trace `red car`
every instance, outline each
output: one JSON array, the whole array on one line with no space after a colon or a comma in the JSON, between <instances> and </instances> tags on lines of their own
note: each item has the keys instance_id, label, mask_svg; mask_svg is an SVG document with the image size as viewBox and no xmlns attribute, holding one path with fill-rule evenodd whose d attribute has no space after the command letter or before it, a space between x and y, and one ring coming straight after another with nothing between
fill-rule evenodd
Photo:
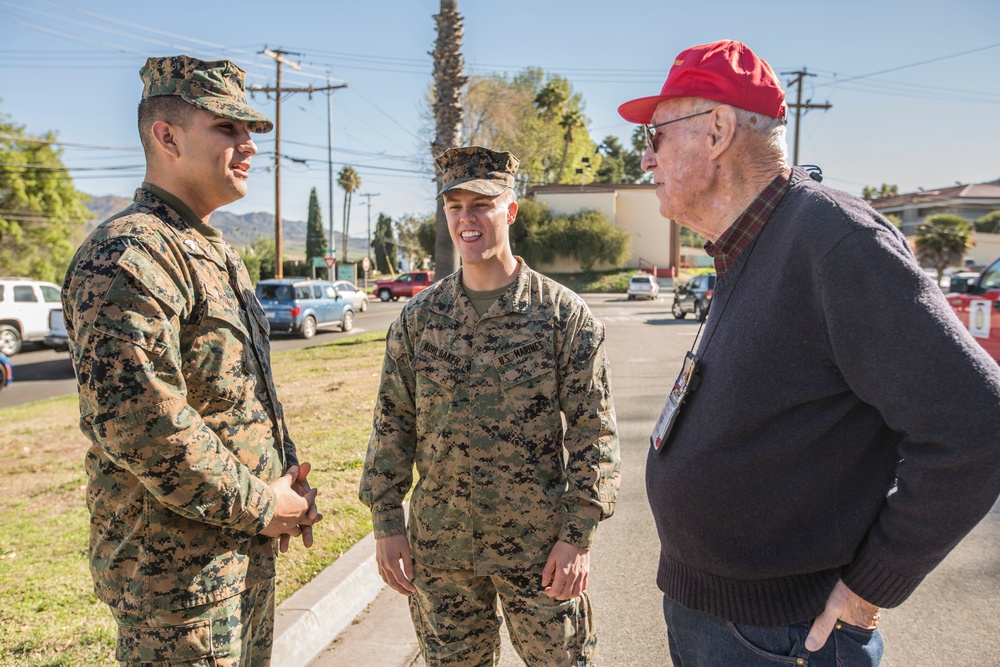
<instances>
[{"instance_id":1,"label":"red car","mask_svg":"<svg viewBox=\"0 0 1000 667\"><path fill-rule=\"evenodd\" d=\"M970 332L991 356L1000 363L1000 259L998 259L980 273L978 279L967 285L956 283L955 288L961 290L948 293L946 297L960 319L969 328Z\"/></svg>"},{"instance_id":2,"label":"red car","mask_svg":"<svg viewBox=\"0 0 1000 667\"><path fill-rule=\"evenodd\" d=\"M402 297L412 297L432 285L434 281L434 271L416 271L401 274L393 279L379 279L373 291L384 303Z\"/></svg>"}]
</instances>

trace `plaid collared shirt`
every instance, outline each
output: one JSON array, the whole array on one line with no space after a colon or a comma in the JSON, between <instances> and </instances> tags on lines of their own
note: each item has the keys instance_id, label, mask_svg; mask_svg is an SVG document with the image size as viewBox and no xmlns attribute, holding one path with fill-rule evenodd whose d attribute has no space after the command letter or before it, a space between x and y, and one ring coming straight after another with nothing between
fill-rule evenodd
<instances>
[{"instance_id":1,"label":"plaid collared shirt","mask_svg":"<svg viewBox=\"0 0 1000 667\"><path fill-rule=\"evenodd\" d=\"M785 170L768 184L765 188L740 216L719 238L715 243L708 241L704 246L708 255L714 258L715 268L719 277L723 276L760 231L787 192L790 181L790 170Z\"/></svg>"}]
</instances>

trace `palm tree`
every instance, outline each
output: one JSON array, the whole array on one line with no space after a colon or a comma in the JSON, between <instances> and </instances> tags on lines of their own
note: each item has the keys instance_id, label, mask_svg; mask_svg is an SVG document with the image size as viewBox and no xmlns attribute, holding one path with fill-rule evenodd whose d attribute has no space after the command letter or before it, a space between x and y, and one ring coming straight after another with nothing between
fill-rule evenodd
<instances>
[{"instance_id":1,"label":"palm tree","mask_svg":"<svg viewBox=\"0 0 1000 667\"><path fill-rule=\"evenodd\" d=\"M562 176L566 163L569 145L572 143L574 130L585 127L585 120L583 114L578 110L569 110L561 117L560 126L565 129L564 138L564 143L560 165L555 182L558 184L562 182Z\"/></svg>"},{"instance_id":2,"label":"palm tree","mask_svg":"<svg viewBox=\"0 0 1000 667\"><path fill-rule=\"evenodd\" d=\"M347 262L348 241L349 219L350 209L353 192L359 189L361 184L361 179L357 172L349 165L345 165L343 169L338 173L338 184L345 192L343 222L342 245L342 255L341 262Z\"/></svg>"},{"instance_id":3,"label":"palm tree","mask_svg":"<svg viewBox=\"0 0 1000 667\"><path fill-rule=\"evenodd\" d=\"M916 255L921 265L936 268L938 277L937 281L940 286L944 269L950 266L961 266L965 251L972 247L972 224L959 216L946 214L931 215L916 230Z\"/></svg>"},{"instance_id":4,"label":"palm tree","mask_svg":"<svg viewBox=\"0 0 1000 667\"><path fill-rule=\"evenodd\" d=\"M550 121L562 113L569 98L569 86L567 80L558 77L552 79L545 84L538 93L535 98L534 103L541 116Z\"/></svg>"},{"instance_id":5,"label":"palm tree","mask_svg":"<svg viewBox=\"0 0 1000 667\"><path fill-rule=\"evenodd\" d=\"M448 149L457 146L461 135L463 110L461 102L461 94L468 78L463 74L464 62L461 52L463 33L462 17L457 11L457 0L440 0L440 13L434 16L437 26L437 37L432 55L433 59L435 137L431 145L434 158ZM451 240L442 202L439 198L435 222L435 239L434 258L437 278L441 278L454 272L458 268L455 250ZM441 174L436 174L437 190L442 186Z\"/></svg>"}]
</instances>

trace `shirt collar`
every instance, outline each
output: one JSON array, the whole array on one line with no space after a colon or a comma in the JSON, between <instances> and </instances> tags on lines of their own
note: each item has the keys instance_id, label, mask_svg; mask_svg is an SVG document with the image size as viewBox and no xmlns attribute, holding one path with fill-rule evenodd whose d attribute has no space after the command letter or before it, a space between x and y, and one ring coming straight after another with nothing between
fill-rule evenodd
<instances>
[{"instance_id":1,"label":"shirt collar","mask_svg":"<svg viewBox=\"0 0 1000 667\"><path fill-rule=\"evenodd\" d=\"M714 258L716 271L719 277L723 276L757 235L780 203L789 188L791 171L786 169L769 183L736 220L714 243L710 241L706 242L705 249L709 256Z\"/></svg>"},{"instance_id":2,"label":"shirt collar","mask_svg":"<svg viewBox=\"0 0 1000 667\"><path fill-rule=\"evenodd\" d=\"M174 195L156 185L144 181L141 187L153 194L175 211L187 225L197 231L208 240L221 240L222 236L221 231L215 228L197 216L184 202Z\"/></svg>"}]
</instances>

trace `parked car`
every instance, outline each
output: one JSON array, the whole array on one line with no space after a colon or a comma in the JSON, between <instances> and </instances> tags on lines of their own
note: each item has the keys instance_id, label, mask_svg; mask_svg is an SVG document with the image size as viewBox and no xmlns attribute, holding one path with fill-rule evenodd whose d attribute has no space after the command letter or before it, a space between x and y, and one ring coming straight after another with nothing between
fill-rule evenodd
<instances>
[{"instance_id":1,"label":"parked car","mask_svg":"<svg viewBox=\"0 0 1000 667\"><path fill-rule=\"evenodd\" d=\"M356 312L366 312L369 306L369 299L367 294L360 290L353 283L346 281L336 281L333 284L339 295L351 303Z\"/></svg>"},{"instance_id":2,"label":"parked car","mask_svg":"<svg viewBox=\"0 0 1000 667\"><path fill-rule=\"evenodd\" d=\"M627 290L627 296L629 300L642 298L657 299L659 292L659 285L655 278L651 275L646 273L639 273L634 275L630 278Z\"/></svg>"},{"instance_id":3,"label":"parked car","mask_svg":"<svg viewBox=\"0 0 1000 667\"><path fill-rule=\"evenodd\" d=\"M980 273L973 282L963 285L953 279L952 290L946 297L961 321L968 327L971 334L996 361L1000 362L1000 257Z\"/></svg>"},{"instance_id":4,"label":"parked car","mask_svg":"<svg viewBox=\"0 0 1000 667\"><path fill-rule=\"evenodd\" d=\"M63 315L63 311L60 307L59 309L53 309L49 314L49 332L44 340L44 344L57 352L68 351L68 334L66 330Z\"/></svg>"},{"instance_id":5,"label":"parked car","mask_svg":"<svg viewBox=\"0 0 1000 667\"><path fill-rule=\"evenodd\" d=\"M693 314L694 318L699 321L704 321L707 317L711 304L716 283L717 276L714 272L695 276L686 284L675 287L672 311L675 318L684 319L689 312Z\"/></svg>"},{"instance_id":6,"label":"parked car","mask_svg":"<svg viewBox=\"0 0 1000 667\"><path fill-rule=\"evenodd\" d=\"M12 366L8 358L4 354L0 353L0 389L8 385L13 379L13 375Z\"/></svg>"},{"instance_id":7,"label":"parked car","mask_svg":"<svg viewBox=\"0 0 1000 667\"><path fill-rule=\"evenodd\" d=\"M260 281L256 287L256 294L266 315L272 331L295 333L303 338L312 338L320 327L339 326L342 331L352 330L355 312L351 302L339 295L332 283L304 278L280 278Z\"/></svg>"},{"instance_id":8,"label":"parked car","mask_svg":"<svg viewBox=\"0 0 1000 667\"><path fill-rule=\"evenodd\" d=\"M21 350L23 342L36 341L43 341L49 332L49 314L52 309L61 308L60 289L56 284L23 278L0 278L0 352L11 357Z\"/></svg>"},{"instance_id":9,"label":"parked car","mask_svg":"<svg viewBox=\"0 0 1000 667\"><path fill-rule=\"evenodd\" d=\"M979 278L980 272L976 271L963 271L954 273L949 276L949 292L962 293L967 293L969 289Z\"/></svg>"},{"instance_id":10,"label":"parked car","mask_svg":"<svg viewBox=\"0 0 1000 667\"><path fill-rule=\"evenodd\" d=\"M401 274L393 279L378 279L373 292L384 302L392 300L397 300L401 297L412 297L432 285L434 281L434 271L416 271Z\"/></svg>"}]
</instances>

